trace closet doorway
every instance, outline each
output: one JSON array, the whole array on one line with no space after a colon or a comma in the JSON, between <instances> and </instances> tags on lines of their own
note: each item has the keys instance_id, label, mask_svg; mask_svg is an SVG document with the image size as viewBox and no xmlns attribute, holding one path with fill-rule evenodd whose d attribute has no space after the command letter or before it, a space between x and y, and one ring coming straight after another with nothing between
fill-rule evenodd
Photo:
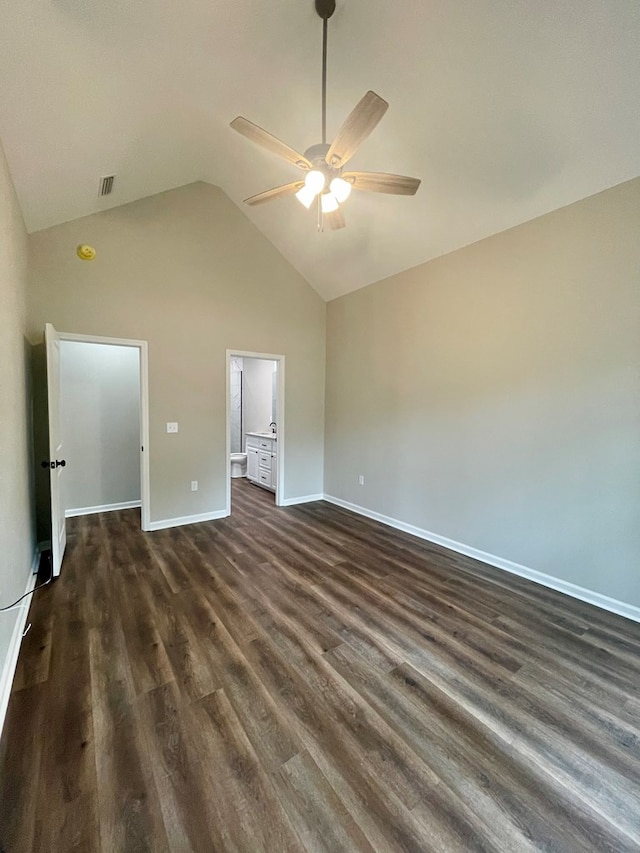
<instances>
[{"instance_id":1,"label":"closet doorway","mask_svg":"<svg viewBox=\"0 0 640 853\"><path fill-rule=\"evenodd\" d=\"M149 524L149 480L147 342L59 332L47 325L47 378L49 406L50 459L42 462L50 468L51 519L54 574L59 574L66 539L65 518L74 516L140 507L142 529L147 531Z\"/></svg>"}]
</instances>

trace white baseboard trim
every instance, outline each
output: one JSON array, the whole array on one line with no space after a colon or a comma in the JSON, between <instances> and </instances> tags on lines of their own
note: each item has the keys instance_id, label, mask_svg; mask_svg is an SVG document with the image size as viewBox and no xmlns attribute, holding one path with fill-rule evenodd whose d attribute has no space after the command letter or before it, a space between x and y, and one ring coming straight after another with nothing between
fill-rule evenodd
<instances>
[{"instance_id":1,"label":"white baseboard trim","mask_svg":"<svg viewBox=\"0 0 640 853\"><path fill-rule=\"evenodd\" d=\"M149 522L148 531L155 531L168 528L215 520L227 517L228 513L224 509L219 511L169 519L165 519Z\"/></svg>"},{"instance_id":2,"label":"white baseboard trim","mask_svg":"<svg viewBox=\"0 0 640 853\"><path fill-rule=\"evenodd\" d=\"M66 518L98 513L135 508L141 507L141 500L132 501L87 507L70 509L65 510L65 516Z\"/></svg>"},{"instance_id":3,"label":"white baseboard trim","mask_svg":"<svg viewBox=\"0 0 640 853\"><path fill-rule=\"evenodd\" d=\"M322 494L316 494L283 499L279 505L284 507L294 505L317 501L323 500L325 496Z\"/></svg>"},{"instance_id":4,"label":"white baseboard trim","mask_svg":"<svg viewBox=\"0 0 640 853\"><path fill-rule=\"evenodd\" d=\"M28 596L13 610L0 614L0 618L7 619L14 617L14 626L6 656L2 668L2 673L0 677L0 736L4 725L20 649L24 628L27 618L31 600ZM29 594L35 586L40 557L40 550L36 547L24 592Z\"/></svg>"},{"instance_id":5,"label":"white baseboard trim","mask_svg":"<svg viewBox=\"0 0 640 853\"><path fill-rule=\"evenodd\" d=\"M538 571L420 528L330 495L324 494L324 500L348 510L446 548L508 572L522 577L631 620L640 622L640 607L625 603L572 583Z\"/></svg>"}]
</instances>

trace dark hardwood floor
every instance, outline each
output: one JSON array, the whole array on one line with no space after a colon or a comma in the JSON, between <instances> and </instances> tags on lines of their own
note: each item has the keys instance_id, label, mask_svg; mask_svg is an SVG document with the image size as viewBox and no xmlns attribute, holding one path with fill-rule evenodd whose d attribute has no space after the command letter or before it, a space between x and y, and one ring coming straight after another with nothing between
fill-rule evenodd
<instances>
[{"instance_id":1,"label":"dark hardwood floor","mask_svg":"<svg viewBox=\"0 0 640 853\"><path fill-rule=\"evenodd\" d=\"M23 643L0 751L0 848L8 853L27 851L154 851L439 851L640 851L640 625L320 502L286 509L275 508L272 496L243 481L233 481L233 515L226 520L143 534L136 510L71 519L62 577L36 594L30 612L31 629Z\"/></svg>"}]
</instances>

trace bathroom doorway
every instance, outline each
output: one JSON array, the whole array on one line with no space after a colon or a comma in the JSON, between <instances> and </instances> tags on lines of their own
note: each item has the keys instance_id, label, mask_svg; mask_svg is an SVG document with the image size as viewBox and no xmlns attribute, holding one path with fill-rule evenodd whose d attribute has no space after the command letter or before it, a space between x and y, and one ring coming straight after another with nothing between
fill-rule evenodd
<instances>
[{"instance_id":1,"label":"bathroom doorway","mask_svg":"<svg viewBox=\"0 0 640 853\"><path fill-rule=\"evenodd\" d=\"M236 481L236 490L244 487L261 489L264 494L272 495L276 505L280 505L284 478L284 355L235 350L227 350L227 442L227 491L226 512L231 515L231 489L232 479Z\"/></svg>"}]
</instances>

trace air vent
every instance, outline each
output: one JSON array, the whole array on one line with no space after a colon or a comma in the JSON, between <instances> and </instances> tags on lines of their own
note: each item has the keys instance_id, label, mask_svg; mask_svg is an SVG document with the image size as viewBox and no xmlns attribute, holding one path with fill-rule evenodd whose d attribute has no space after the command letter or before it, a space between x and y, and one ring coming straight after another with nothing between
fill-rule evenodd
<instances>
[{"instance_id":1,"label":"air vent","mask_svg":"<svg viewBox=\"0 0 640 853\"><path fill-rule=\"evenodd\" d=\"M99 189L99 196L106 196L110 195L113 189L114 179L115 181L115 175L108 175L100 178Z\"/></svg>"}]
</instances>

